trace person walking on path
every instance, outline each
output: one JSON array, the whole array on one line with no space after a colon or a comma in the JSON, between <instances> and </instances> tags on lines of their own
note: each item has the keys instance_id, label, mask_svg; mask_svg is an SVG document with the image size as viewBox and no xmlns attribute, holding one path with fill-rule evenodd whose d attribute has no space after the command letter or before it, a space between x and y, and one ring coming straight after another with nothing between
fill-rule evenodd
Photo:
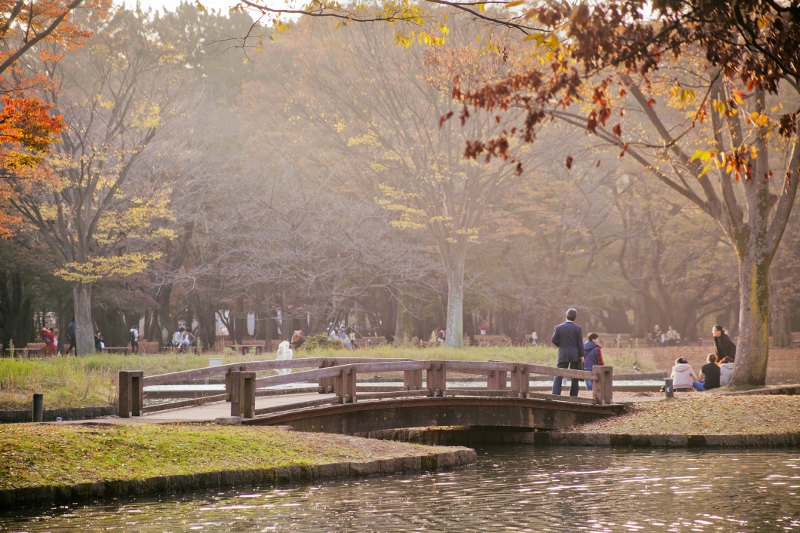
<instances>
[{"instance_id":1,"label":"person walking on path","mask_svg":"<svg viewBox=\"0 0 800 533\"><path fill-rule=\"evenodd\" d=\"M715 353L718 363L718 364L729 363L735 363L736 345L720 325L715 325L712 329L712 334L714 338L715 348Z\"/></svg>"},{"instance_id":2,"label":"person walking on path","mask_svg":"<svg viewBox=\"0 0 800 533\"><path fill-rule=\"evenodd\" d=\"M569 308L566 313L566 320L555 328L552 338L552 342L558 349L558 355L557 368L569 368L577 370L582 370L582 361L584 354L584 348L582 332L582 328L574 322L577 317L577 311L573 308ZM561 395L562 380L562 376L556 376L553 381L552 394L557 395ZM578 396L579 388L579 380L574 378L571 381L570 392L570 396Z\"/></svg>"},{"instance_id":3,"label":"person walking on path","mask_svg":"<svg viewBox=\"0 0 800 533\"><path fill-rule=\"evenodd\" d=\"M588 335L588 339L584 346L584 352L583 369L586 371L592 371L593 366L598 365L602 366L604 364L601 347L598 343L599 339L599 335L593 332ZM586 391L592 391L592 380L588 379L585 381Z\"/></svg>"}]
</instances>

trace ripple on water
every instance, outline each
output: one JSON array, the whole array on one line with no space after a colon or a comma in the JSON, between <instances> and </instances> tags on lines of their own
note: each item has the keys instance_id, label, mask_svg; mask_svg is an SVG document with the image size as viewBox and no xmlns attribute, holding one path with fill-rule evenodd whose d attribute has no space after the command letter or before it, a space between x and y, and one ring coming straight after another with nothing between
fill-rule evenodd
<instances>
[{"instance_id":1,"label":"ripple on water","mask_svg":"<svg viewBox=\"0 0 800 533\"><path fill-rule=\"evenodd\" d=\"M410 474L275 489L246 487L242 491L204 492L154 500L140 499L105 505L59 507L23 517L12 512L0 512L0 530L16 531L91 530L122 531L389 531L534 531L539 532L582 531L591 532L800 531L800 454L795 451L709 451L663 450L635 451L574 447L534 449L530 446L506 446L481 449L477 463L449 472Z\"/></svg>"}]
</instances>

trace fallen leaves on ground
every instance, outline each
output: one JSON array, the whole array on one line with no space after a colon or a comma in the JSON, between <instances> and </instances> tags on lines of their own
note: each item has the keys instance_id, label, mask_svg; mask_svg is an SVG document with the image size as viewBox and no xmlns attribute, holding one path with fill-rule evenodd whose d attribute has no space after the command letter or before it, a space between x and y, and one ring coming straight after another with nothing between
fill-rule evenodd
<instances>
[{"instance_id":1,"label":"fallen leaves on ground","mask_svg":"<svg viewBox=\"0 0 800 533\"><path fill-rule=\"evenodd\" d=\"M614 418L602 420L571 428L573 432L588 433L630 434L635 435L658 434L718 435L795 433L800 431L800 396L766 395L728 396L694 393L688 392L686 396L656 401L635 402L628 413Z\"/></svg>"}]
</instances>

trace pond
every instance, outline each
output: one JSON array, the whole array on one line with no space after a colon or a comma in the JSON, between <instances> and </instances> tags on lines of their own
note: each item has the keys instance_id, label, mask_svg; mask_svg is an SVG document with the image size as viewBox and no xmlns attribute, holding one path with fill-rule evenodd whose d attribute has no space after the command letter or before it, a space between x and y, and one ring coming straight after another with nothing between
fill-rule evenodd
<instances>
[{"instance_id":1,"label":"pond","mask_svg":"<svg viewBox=\"0 0 800 533\"><path fill-rule=\"evenodd\" d=\"M480 448L477 463L448 472L411 474L278 488L243 488L239 490L205 492L87 505L0 512L0 531L104 530L109 531L374 531L395 532L418 531L580 531L595 532L800 531L800 450L723 451L651 450L644 451L580 447L538 447L519 445Z\"/></svg>"}]
</instances>

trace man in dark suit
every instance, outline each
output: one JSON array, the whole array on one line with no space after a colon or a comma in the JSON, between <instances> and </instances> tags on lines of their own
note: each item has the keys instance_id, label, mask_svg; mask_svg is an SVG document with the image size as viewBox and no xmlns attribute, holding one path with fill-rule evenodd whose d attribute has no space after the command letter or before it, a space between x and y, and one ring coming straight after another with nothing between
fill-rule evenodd
<instances>
[{"instance_id":1,"label":"man in dark suit","mask_svg":"<svg viewBox=\"0 0 800 533\"><path fill-rule=\"evenodd\" d=\"M581 370L584 351L582 333L582 328L573 322L577 317L577 311L573 308L569 308L566 313L566 321L556 327L552 339L552 343L558 347L558 358L557 367ZM562 377L556 376L553 383L552 394L557 395L561 395ZM570 396L578 396L579 388L579 379L571 379Z\"/></svg>"}]
</instances>

